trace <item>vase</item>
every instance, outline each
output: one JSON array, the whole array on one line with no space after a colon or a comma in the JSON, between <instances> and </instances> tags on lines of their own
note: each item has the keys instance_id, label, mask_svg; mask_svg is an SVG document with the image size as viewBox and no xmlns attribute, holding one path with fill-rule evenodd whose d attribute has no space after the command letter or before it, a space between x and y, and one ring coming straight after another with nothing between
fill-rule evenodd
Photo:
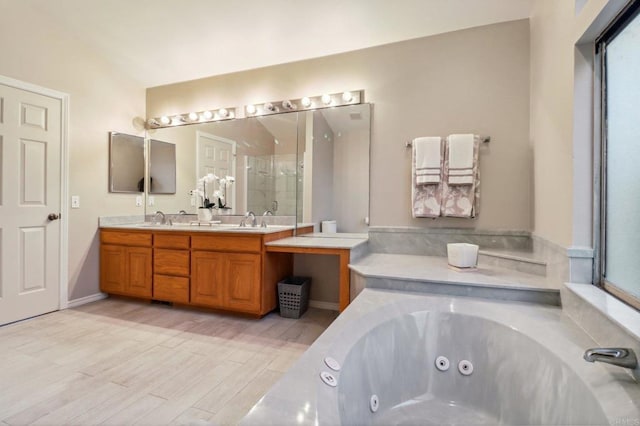
<instances>
[{"instance_id":1,"label":"vase","mask_svg":"<svg viewBox=\"0 0 640 426\"><path fill-rule=\"evenodd\" d=\"M198 208L198 221L205 222L211 221L212 219L212 214L211 209L203 207Z\"/></svg>"}]
</instances>

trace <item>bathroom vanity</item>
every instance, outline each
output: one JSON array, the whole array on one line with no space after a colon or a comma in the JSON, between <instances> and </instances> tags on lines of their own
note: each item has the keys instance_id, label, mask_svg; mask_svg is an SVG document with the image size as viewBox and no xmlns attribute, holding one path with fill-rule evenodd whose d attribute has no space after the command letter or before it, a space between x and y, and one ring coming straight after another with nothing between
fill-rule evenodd
<instances>
[{"instance_id":1,"label":"bathroom vanity","mask_svg":"<svg viewBox=\"0 0 640 426\"><path fill-rule=\"evenodd\" d=\"M144 227L139 224L104 228L100 229L100 289L105 293L250 314L256 316L262 316L276 308L277 282L284 277L292 274L293 261L291 253L266 252L265 243L292 236L294 227L258 228L240 229L236 227L196 228L186 226L174 227Z\"/></svg>"}]
</instances>

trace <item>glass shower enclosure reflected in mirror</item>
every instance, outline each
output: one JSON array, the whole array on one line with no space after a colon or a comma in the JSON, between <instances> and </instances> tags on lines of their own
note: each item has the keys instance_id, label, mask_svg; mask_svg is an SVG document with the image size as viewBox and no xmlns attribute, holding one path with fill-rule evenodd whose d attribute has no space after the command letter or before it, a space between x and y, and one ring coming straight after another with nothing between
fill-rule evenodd
<instances>
[{"instance_id":1,"label":"glass shower enclosure reflected in mirror","mask_svg":"<svg viewBox=\"0 0 640 426\"><path fill-rule=\"evenodd\" d=\"M143 137L116 132L109 132L109 192L118 193L136 193L144 191L144 172L145 168L144 141Z\"/></svg>"}]
</instances>

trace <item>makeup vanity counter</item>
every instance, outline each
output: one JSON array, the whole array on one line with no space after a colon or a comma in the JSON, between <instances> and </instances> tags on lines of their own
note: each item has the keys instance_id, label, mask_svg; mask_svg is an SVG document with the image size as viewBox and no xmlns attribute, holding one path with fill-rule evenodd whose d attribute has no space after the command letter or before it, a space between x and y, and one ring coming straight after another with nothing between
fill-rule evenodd
<instances>
[{"instance_id":1,"label":"makeup vanity counter","mask_svg":"<svg viewBox=\"0 0 640 426\"><path fill-rule=\"evenodd\" d=\"M244 313L256 316L262 316L276 308L277 282L284 277L293 274L293 257L292 253L268 252L265 245L269 242L293 236L294 226L242 227L235 225L192 226L187 224L157 225L139 223L135 224L117 224L100 227L100 289L105 293Z\"/></svg>"},{"instance_id":2,"label":"makeup vanity counter","mask_svg":"<svg viewBox=\"0 0 640 426\"><path fill-rule=\"evenodd\" d=\"M305 254L334 255L339 257L339 308L341 312L349 305L350 299L350 290L351 286L350 279L349 264L362 256L367 250L368 234L338 233L307 233L301 234L298 231L299 236L280 239L266 243L266 251L270 253L292 253Z\"/></svg>"}]
</instances>

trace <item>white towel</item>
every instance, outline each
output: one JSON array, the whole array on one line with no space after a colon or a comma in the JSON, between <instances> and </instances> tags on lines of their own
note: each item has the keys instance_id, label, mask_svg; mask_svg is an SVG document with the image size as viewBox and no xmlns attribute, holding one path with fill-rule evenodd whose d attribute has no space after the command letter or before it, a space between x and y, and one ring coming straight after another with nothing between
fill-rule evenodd
<instances>
[{"instance_id":1,"label":"white towel","mask_svg":"<svg viewBox=\"0 0 640 426\"><path fill-rule=\"evenodd\" d=\"M448 183L456 185L470 185L474 183L474 144L475 136L472 134L454 134L447 137L449 157L448 159L449 163Z\"/></svg>"},{"instance_id":2,"label":"white towel","mask_svg":"<svg viewBox=\"0 0 640 426\"><path fill-rule=\"evenodd\" d=\"M421 137L413 140L414 153L415 157L415 172L417 185L430 184L436 184L440 182L442 159L442 139L439 137Z\"/></svg>"}]
</instances>

